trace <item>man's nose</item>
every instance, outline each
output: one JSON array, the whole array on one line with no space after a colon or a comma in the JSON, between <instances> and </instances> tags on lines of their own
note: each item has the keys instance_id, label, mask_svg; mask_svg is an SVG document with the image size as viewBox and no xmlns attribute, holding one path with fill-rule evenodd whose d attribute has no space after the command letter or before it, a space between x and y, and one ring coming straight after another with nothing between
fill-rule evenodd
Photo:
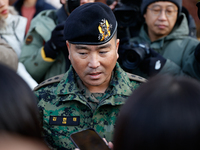
<instances>
[{"instance_id":1,"label":"man's nose","mask_svg":"<svg viewBox=\"0 0 200 150\"><path fill-rule=\"evenodd\" d=\"M100 65L100 63L97 55L93 54L95 55L93 55L89 58L89 62L88 66L91 68L95 68L94 69L99 67Z\"/></svg>"},{"instance_id":2,"label":"man's nose","mask_svg":"<svg viewBox=\"0 0 200 150\"><path fill-rule=\"evenodd\" d=\"M165 10L161 10L159 17L160 20L166 20L167 18Z\"/></svg>"}]
</instances>

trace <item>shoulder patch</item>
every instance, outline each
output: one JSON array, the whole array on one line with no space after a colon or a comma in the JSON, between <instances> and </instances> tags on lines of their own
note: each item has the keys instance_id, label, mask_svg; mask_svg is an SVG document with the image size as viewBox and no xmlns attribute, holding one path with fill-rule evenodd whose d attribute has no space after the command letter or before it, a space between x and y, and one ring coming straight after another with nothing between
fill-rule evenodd
<instances>
[{"instance_id":1,"label":"shoulder patch","mask_svg":"<svg viewBox=\"0 0 200 150\"><path fill-rule=\"evenodd\" d=\"M26 46L27 45L31 44L33 40L33 36L31 35L29 35L26 39L25 44L26 42Z\"/></svg>"},{"instance_id":2,"label":"shoulder patch","mask_svg":"<svg viewBox=\"0 0 200 150\"><path fill-rule=\"evenodd\" d=\"M58 82L60 82L60 81L64 75L65 74L61 74L56 76L55 76L48 79L42 82L37 86L34 88L34 91L36 91L40 88L46 85Z\"/></svg>"},{"instance_id":3,"label":"shoulder patch","mask_svg":"<svg viewBox=\"0 0 200 150\"><path fill-rule=\"evenodd\" d=\"M126 72L126 73L128 76L130 80L132 80L144 83L147 82L147 79L144 78L137 75Z\"/></svg>"}]
</instances>

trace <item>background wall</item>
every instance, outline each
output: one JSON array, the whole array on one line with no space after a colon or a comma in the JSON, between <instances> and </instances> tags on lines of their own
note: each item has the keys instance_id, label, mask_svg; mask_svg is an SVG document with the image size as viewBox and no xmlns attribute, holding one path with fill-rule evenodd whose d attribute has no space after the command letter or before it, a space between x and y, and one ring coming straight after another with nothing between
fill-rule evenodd
<instances>
[{"instance_id":1,"label":"background wall","mask_svg":"<svg viewBox=\"0 0 200 150\"><path fill-rule=\"evenodd\" d=\"M187 0L183 0L183 5L189 12L193 17L195 21L197 29L197 36L200 41L200 21L197 14L198 9L196 5L198 1L200 1L200 0Z\"/></svg>"}]
</instances>

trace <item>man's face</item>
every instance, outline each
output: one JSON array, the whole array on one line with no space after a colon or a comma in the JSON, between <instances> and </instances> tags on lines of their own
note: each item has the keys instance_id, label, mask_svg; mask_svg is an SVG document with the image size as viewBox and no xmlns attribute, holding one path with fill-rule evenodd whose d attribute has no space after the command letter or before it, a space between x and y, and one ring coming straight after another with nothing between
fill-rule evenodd
<instances>
[{"instance_id":1,"label":"man's face","mask_svg":"<svg viewBox=\"0 0 200 150\"><path fill-rule=\"evenodd\" d=\"M5 19L6 18L7 18L9 13L8 6L8 0L0 0L0 17Z\"/></svg>"},{"instance_id":2,"label":"man's face","mask_svg":"<svg viewBox=\"0 0 200 150\"><path fill-rule=\"evenodd\" d=\"M95 1L93 0L80 0L80 5L86 4L87 3L91 3Z\"/></svg>"},{"instance_id":3,"label":"man's face","mask_svg":"<svg viewBox=\"0 0 200 150\"><path fill-rule=\"evenodd\" d=\"M67 44L69 52L69 58L73 67L79 76L83 83L90 91L90 92L97 93L95 92L101 93L105 91L109 84L112 72L116 64L118 57L118 50L119 40L114 37L110 40L110 41L104 44L100 45L87 45L75 44L71 44L67 42Z\"/></svg>"},{"instance_id":4,"label":"man's face","mask_svg":"<svg viewBox=\"0 0 200 150\"><path fill-rule=\"evenodd\" d=\"M74 5L69 8L68 6L68 2L66 2L70 0L60 0L60 3L64 5L66 13L69 15L70 15L71 11L73 11L77 6L76 4L74 7ZM80 5L78 6L80 6L87 3L92 3L96 0L80 0ZM76 1L70 1L74 3Z\"/></svg>"},{"instance_id":5,"label":"man's face","mask_svg":"<svg viewBox=\"0 0 200 150\"><path fill-rule=\"evenodd\" d=\"M80 5L81 5L88 3L96 1L94 0L80 0ZM61 3L64 4L66 3L66 0L60 0Z\"/></svg>"},{"instance_id":6,"label":"man's face","mask_svg":"<svg viewBox=\"0 0 200 150\"><path fill-rule=\"evenodd\" d=\"M151 40L152 41L154 41L160 38L168 35L172 30L177 20L178 8L174 3L170 2L164 2L161 1L150 4L147 8L146 12L144 15L145 20L148 27L148 33Z\"/></svg>"}]
</instances>

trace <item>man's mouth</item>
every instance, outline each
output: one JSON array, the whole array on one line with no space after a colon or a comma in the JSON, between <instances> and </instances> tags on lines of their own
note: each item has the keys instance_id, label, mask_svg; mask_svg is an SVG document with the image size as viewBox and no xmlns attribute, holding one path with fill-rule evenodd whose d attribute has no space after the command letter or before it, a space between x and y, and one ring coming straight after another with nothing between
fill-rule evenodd
<instances>
[{"instance_id":1,"label":"man's mouth","mask_svg":"<svg viewBox=\"0 0 200 150\"><path fill-rule=\"evenodd\" d=\"M93 73L88 73L91 75L96 75L102 73L100 72L97 72Z\"/></svg>"},{"instance_id":2,"label":"man's mouth","mask_svg":"<svg viewBox=\"0 0 200 150\"><path fill-rule=\"evenodd\" d=\"M89 73L89 75L91 78L92 79L96 79L100 78L101 72L98 72L94 73Z\"/></svg>"},{"instance_id":3,"label":"man's mouth","mask_svg":"<svg viewBox=\"0 0 200 150\"><path fill-rule=\"evenodd\" d=\"M162 29L166 28L166 25L158 25L156 26L160 29Z\"/></svg>"}]
</instances>

